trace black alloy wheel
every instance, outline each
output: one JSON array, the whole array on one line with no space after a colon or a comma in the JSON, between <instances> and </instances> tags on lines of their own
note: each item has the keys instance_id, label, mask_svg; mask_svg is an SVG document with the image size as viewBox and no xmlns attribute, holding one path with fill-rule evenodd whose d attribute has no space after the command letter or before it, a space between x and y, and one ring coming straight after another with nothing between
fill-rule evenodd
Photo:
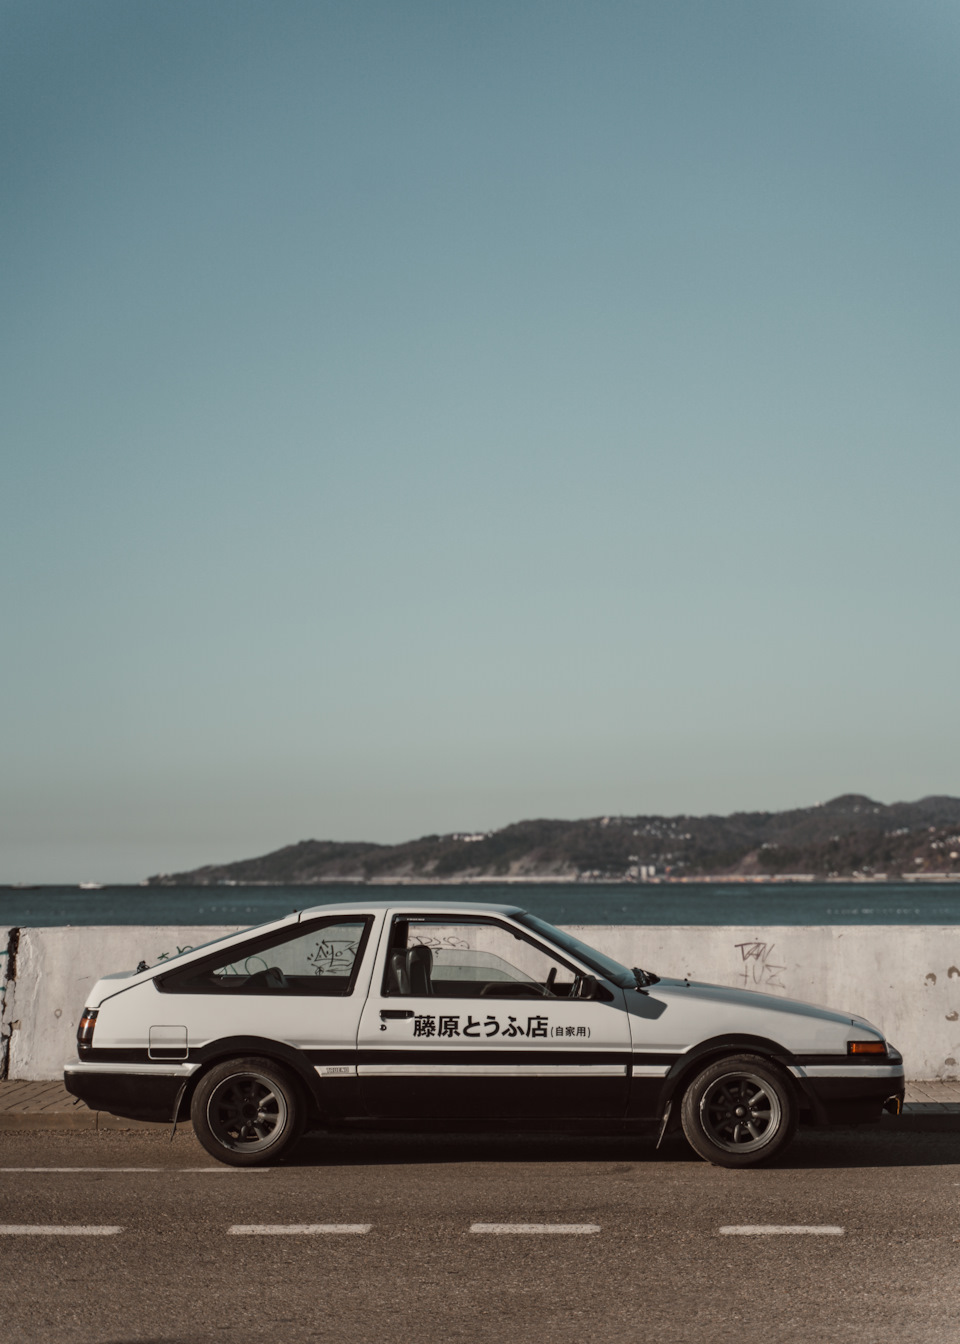
<instances>
[{"instance_id":1,"label":"black alloy wheel","mask_svg":"<svg viewBox=\"0 0 960 1344\"><path fill-rule=\"evenodd\" d=\"M264 1058L245 1058L226 1061L215 1066L199 1080L191 1102L191 1117L197 1137L206 1150L223 1163L236 1166L255 1166L274 1161L298 1140L304 1128L306 1110L298 1082L282 1067Z\"/></svg>"},{"instance_id":2,"label":"black alloy wheel","mask_svg":"<svg viewBox=\"0 0 960 1344\"><path fill-rule=\"evenodd\" d=\"M743 1055L720 1060L706 1067L691 1083L684 1094L681 1107L681 1120L685 1136L693 1149L709 1163L726 1167L747 1167L769 1160L782 1151L795 1135L798 1123L798 1110L792 1082L778 1067L762 1057Z\"/></svg>"}]
</instances>

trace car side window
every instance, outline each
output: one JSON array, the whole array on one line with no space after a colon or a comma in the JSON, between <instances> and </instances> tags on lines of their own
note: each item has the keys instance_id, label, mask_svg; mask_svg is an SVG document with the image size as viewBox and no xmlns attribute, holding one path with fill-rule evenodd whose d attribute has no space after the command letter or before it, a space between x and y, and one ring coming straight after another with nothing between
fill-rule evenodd
<instances>
[{"instance_id":1,"label":"car side window","mask_svg":"<svg viewBox=\"0 0 960 1344\"><path fill-rule=\"evenodd\" d=\"M155 983L166 993L205 993L281 996L317 996L346 995L352 992L369 933L371 918L341 919L313 921L307 926L297 925L217 952L159 977Z\"/></svg>"},{"instance_id":2,"label":"car side window","mask_svg":"<svg viewBox=\"0 0 960 1344\"><path fill-rule=\"evenodd\" d=\"M400 916L394 920L385 970L384 992L391 995L432 995L450 998L510 998L573 997L578 974L564 961L501 924L480 919L458 922L442 918L434 920Z\"/></svg>"}]
</instances>

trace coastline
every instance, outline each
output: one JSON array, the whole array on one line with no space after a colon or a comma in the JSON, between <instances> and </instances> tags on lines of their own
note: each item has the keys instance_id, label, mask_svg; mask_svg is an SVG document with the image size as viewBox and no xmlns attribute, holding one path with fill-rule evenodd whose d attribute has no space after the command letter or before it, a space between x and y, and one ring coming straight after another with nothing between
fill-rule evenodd
<instances>
[{"instance_id":1,"label":"coastline","mask_svg":"<svg viewBox=\"0 0 960 1344\"><path fill-rule=\"evenodd\" d=\"M438 878L427 875L391 875L368 878L357 876L326 877L300 881L218 879L212 882L196 882L189 884L197 889L301 887L307 888L328 886L379 887L537 886L629 887L641 890L648 887L717 885L772 886L809 885L871 885L960 883L960 873L857 874L820 876L815 874L751 875L735 873L675 877L667 875L639 880L625 879L621 876L601 877L585 877L580 875L532 874L479 875ZM152 881L140 884L155 889L188 885L181 882Z\"/></svg>"}]
</instances>

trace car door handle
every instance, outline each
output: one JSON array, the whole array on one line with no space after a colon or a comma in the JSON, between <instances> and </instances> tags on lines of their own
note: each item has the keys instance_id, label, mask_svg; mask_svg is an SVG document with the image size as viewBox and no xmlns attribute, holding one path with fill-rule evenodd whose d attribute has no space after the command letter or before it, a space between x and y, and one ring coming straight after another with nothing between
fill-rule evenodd
<instances>
[{"instance_id":1,"label":"car door handle","mask_svg":"<svg viewBox=\"0 0 960 1344\"><path fill-rule=\"evenodd\" d=\"M412 1018L414 1014L413 1010L381 1010L380 1015L381 1019L405 1019Z\"/></svg>"}]
</instances>

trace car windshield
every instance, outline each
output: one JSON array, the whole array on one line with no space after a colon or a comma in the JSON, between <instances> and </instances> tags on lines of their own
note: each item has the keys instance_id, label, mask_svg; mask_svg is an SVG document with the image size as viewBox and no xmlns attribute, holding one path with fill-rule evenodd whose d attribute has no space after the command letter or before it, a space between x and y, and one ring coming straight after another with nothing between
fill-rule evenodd
<instances>
[{"instance_id":1,"label":"car windshield","mask_svg":"<svg viewBox=\"0 0 960 1344\"><path fill-rule=\"evenodd\" d=\"M550 940L558 947L565 950L589 966L598 973L623 988L633 988L637 982L633 971L569 934L527 912L521 912L516 917L519 923Z\"/></svg>"}]
</instances>

